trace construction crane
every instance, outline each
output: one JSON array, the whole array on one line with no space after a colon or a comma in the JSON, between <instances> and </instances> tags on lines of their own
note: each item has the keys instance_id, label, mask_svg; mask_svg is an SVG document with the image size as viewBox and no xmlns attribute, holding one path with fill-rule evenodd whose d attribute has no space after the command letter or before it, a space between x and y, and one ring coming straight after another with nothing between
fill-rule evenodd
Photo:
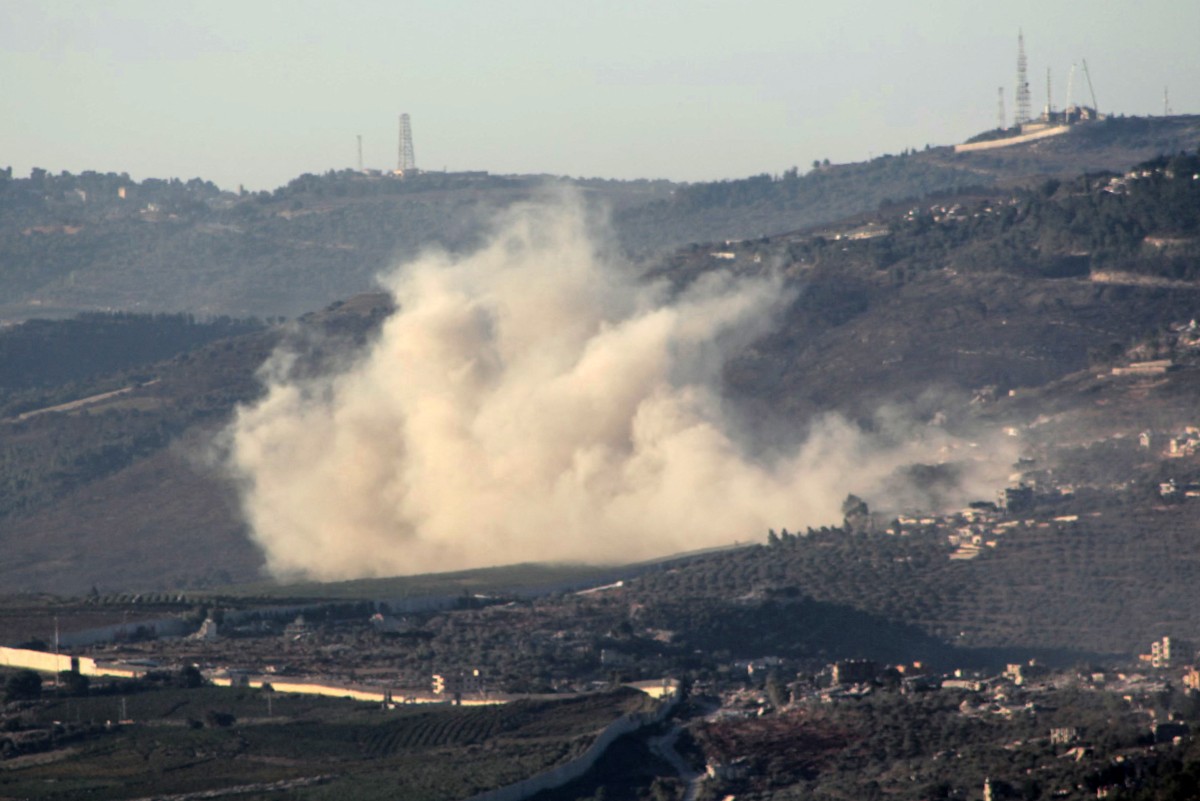
<instances>
[{"instance_id":1,"label":"construction crane","mask_svg":"<svg viewBox=\"0 0 1200 801\"><path fill-rule=\"evenodd\" d=\"M1099 117L1099 109L1096 98L1086 59L1082 59L1082 63L1084 74L1086 78L1092 102L1092 107Z\"/></svg>"}]
</instances>

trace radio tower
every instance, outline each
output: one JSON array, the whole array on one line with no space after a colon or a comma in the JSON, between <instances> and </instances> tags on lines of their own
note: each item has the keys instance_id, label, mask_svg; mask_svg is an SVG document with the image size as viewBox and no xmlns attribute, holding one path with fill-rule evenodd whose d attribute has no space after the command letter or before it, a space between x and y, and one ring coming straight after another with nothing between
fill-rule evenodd
<instances>
[{"instance_id":1,"label":"radio tower","mask_svg":"<svg viewBox=\"0 0 1200 801\"><path fill-rule=\"evenodd\" d=\"M410 118L409 114L403 112L399 119L399 150L397 171L401 178L416 173Z\"/></svg>"},{"instance_id":2,"label":"radio tower","mask_svg":"<svg viewBox=\"0 0 1200 801\"><path fill-rule=\"evenodd\" d=\"M1027 62L1022 31L1019 30L1018 45L1016 100L1016 110L1015 123L1018 127L1023 123L1029 121L1031 117L1030 112L1031 105L1030 92L1027 76Z\"/></svg>"},{"instance_id":3,"label":"radio tower","mask_svg":"<svg viewBox=\"0 0 1200 801\"><path fill-rule=\"evenodd\" d=\"M997 121L999 130L1004 130L1006 127L1006 113L1005 108L1003 87L998 87L998 116Z\"/></svg>"}]
</instances>

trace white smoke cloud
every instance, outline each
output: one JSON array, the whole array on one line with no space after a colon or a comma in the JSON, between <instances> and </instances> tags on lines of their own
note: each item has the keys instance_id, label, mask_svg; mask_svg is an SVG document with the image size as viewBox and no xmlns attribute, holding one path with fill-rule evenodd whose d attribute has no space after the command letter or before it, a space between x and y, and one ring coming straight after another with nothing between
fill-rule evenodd
<instances>
[{"instance_id":1,"label":"white smoke cloud","mask_svg":"<svg viewBox=\"0 0 1200 801\"><path fill-rule=\"evenodd\" d=\"M956 443L941 430L926 427L886 446L836 416L820 421L797 452L765 464L742 452L719 393L720 371L727 358L769 330L789 299L779 278L709 274L679 294L638 281L628 268L599 254L576 203L559 202L509 212L489 246L464 259L432 254L385 279L399 307L370 346L340 372L317 379L291 377L291 355L279 353L265 370L269 389L259 403L240 408L229 433L229 463L242 480L244 510L273 574L330 579L415 573L529 561L625 561L762 537L768 527L836 524L847 491L872 497L898 465L937 458Z\"/></svg>"}]
</instances>

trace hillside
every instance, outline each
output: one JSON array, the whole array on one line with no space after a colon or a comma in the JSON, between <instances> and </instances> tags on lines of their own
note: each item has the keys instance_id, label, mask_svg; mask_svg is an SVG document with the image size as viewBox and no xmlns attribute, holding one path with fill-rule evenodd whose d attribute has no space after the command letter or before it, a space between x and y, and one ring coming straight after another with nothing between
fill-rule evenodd
<instances>
[{"instance_id":1,"label":"hillside","mask_svg":"<svg viewBox=\"0 0 1200 801\"><path fill-rule=\"evenodd\" d=\"M253 579L261 559L246 537L233 488L214 465L214 436L236 405L260 392L255 372L279 343L293 337L309 337L313 364L358 345L390 306L386 297L368 296L339 304L335 312L308 315L294 327L263 328L259 325L227 323L197 327L200 333L217 331L223 336L212 343L197 335L190 343L172 343L169 334L179 325L174 318L119 318L107 334L117 345L128 331L139 331L143 339L183 351L163 361L137 359L138 348L112 348L125 361L116 372L89 373L100 362L57 359L64 343L82 331L95 341L105 339L105 325L78 321L28 323L0 332L0 351L9 356L0 375L0 409L6 410L0 426L0 538L6 550L5 568L14 589L42 588L69 593L100 587L143 586L184 587ZM83 401L69 409L56 409L70 399ZM38 368L19 369L24 361Z\"/></svg>"},{"instance_id":2,"label":"hillside","mask_svg":"<svg viewBox=\"0 0 1200 801\"><path fill-rule=\"evenodd\" d=\"M1143 431L1164 443L1192 426L1198 364L1189 321L1199 315L1194 266L1200 190L1191 156L1146 162L1131 179L1123 173L933 199L818 231L727 245L731 258L701 246L680 249L657 269L680 285L719 267L745 274L780 268L797 297L774 330L726 367L727 394L764 435L800 436L812 415L836 409L871 425L881 404L904 404L919 425L933 420L960 433L1011 428L1020 438L1025 479L1038 483L1045 507L1019 517L1000 543L966 559L952 559L957 521L946 518L897 538L887 516L853 536L837 530L710 560L642 582L655 597L678 599L662 608L646 596L647 609L697 647L710 647L712 631L735 632L747 653L779 651L782 637L808 656L823 647L771 622L760 631L729 598L764 592L757 604L806 603L804 619L831 615L901 654L929 647L1069 649L1076 653L1127 652L1156 632L1197 633L1183 610L1194 607L1195 567L1186 554L1197 511L1182 493L1200 474L1192 455L1169 459L1135 444ZM43 393L45 406L90 397L89 405L0 423L6 493L0 538L7 554L0 576L11 589L74 593L128 589L166 590L255 580L261 559L246 537L233 489L205 457L213 434L237 404L260 392L254 373L282 337L306 344L311 371L362 345L392 308L384 296L362 296L287 325L202 343L164 361L129 360L117 372L7 390L26 409L42 408L29 392ZM1112 370L1166 358L1173 369L1119 377ZM71 323L41 324L9 333L68 331ZM1157 486L1174 478L1182 497L1164 500Z\"/></svg>"},{"instance_id":3,"label":"hillside","mask_svg":"<svg viewBox=\"0 0 1200 801\"><path fill-rule=\"evenodd\" d=\"M136 182L117 174L54 175L38 169L27 179L0 173L0 321L42 316L62 317L81 311L189 312L205 316L292 317L375 287L376 275L431 248L465 251L481 243L497 210L567 188L580 192L601 215L607 208L616 239L627 252L647 261L686 243L757 238L834 222L912 198L973 187L990 189L1103 170L1120 170L1153 156L1193 148L1200 139L1200 119L1193 117L1115 119L1075 129L1069 136L997 151L955 154L950 147L931 147L856 164L820 165L805 173L781 167L781 175L687 185L658 181L613 181L476 174L424 174L408 182L344 172L302 176L270 193L232 194L200 179Z\"/></svg>"}]
</instances>

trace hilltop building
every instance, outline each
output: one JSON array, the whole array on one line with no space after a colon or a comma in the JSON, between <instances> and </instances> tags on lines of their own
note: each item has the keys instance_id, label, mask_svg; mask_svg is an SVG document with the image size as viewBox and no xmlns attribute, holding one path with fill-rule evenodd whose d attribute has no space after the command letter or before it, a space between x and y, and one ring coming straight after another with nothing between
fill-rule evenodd
<instances>
[{"instance_id":1,"label":"hilltop building","mask_svg":"<svg viewBox=\"0 0 1200 801\"><path fill-rule=\"evenodd\" d=\"M1075 72L1073 64L1068 84L1066 108L1056 111L1052 103L1050 73L1047 69L1046 102L1041 114L1035 118L1031 113L1032 101L1029 82L1023 32L1018 35L1018 49L1016 94L1017 108L1012 127L1003 127L1003 89L1001 89L1001 102L1000 125L993 131L962 144L955 145L955 152L968 152L1001 148L1065 134L1075 125L1102 120L1104 116L1098 111L1086 60L1083 60L1083 71L1092 99L1092 107L1070 102Z\"/></svg>"}]
</instances>

